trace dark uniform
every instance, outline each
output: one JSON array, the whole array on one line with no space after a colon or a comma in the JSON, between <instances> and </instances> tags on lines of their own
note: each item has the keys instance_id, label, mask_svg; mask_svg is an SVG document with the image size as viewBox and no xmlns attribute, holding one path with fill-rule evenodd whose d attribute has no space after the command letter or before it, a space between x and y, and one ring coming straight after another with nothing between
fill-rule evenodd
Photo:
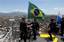
<instances>
[{"instance_id":1,"label":"dark uniform","mask_svg":"<svg viewBox=\"0 0 64 42\"><path fill-rule=\"evenodd\" d=\"M36 35L38 34L36 34L39 29L39 25L38 22L32 22L33 26L32 24L33 35L34 33L34 38L32 39L36 40Z\"/></svg>"},{"instance_id":2,"label":"dark uniform","mask_svg":"<svg viewBox=\"0 0 64 42\"><path fill-rule=\"evenodd\" d=\"M56 26L57 26L55 22L54 23L54 19L51 19L51 23L49 24L50 30L48 33L49 33L50 37L51 41L52 40L52 36L51 33L54 33L55 35L56 31Z\"/></svg>"},{"instance_id":3,"label":"dark uniform","mask_svg":"<svg viewBox=\"0 0 64 42\"><path fill-rule=\"evenodd\" d=\"M21 34L20 35L21 39L24 39L24 42L26 42L27 34L27 26L25 22L21 22L20 25L20 30Z\"/></svg>"},{"instance_id":4,"label":"dark uniform","mask_svg":"<svg viewBox=\"0 0 64 42\"><path fill-rule=\"evenodd\" d=\"M31 26L31 22L28 22L27 25L27 33L28 31L27 35L28 33L27 38L30 39L31 38L31 34L32 30Z\"/></svg>"},{"instance_id":5,"label":"dark uniform","mask_svg":"<svg viewBox=\"0 0 64 42\"><path fill-rule=\"evenodd\" d=\"M62 18L61 27L61 36L63 36L64 26L64 18Z\"/></svg>"}]
</instances>

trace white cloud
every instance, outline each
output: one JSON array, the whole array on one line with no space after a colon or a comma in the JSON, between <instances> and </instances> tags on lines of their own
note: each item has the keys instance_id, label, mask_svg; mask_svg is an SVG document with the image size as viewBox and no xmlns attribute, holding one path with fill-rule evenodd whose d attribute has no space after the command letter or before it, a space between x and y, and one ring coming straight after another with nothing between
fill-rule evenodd
<instances>
[{"instance_id":1,"label":"white cloud","mask_svg":"<svg viewBox=\"0 0 64 42\"><path fill-rule=\"evenodd\" d=\"M58 10L58 8L54 8L54 10Z\"/></svg>"},{"instance_id":2,"label":"white cloud","mask_svg":"<svg viewBox=\"0 0 64 42\"><path fill-rule=\"evenodd\" d=\"M55 11L60 12L61 15L64 15L64 8L54 8Z\"/></svg>"},{"instance_id":3,"label":"white cloud","mask_svg":"<svg viewBox=\"0 0 64 42\"><path fill-rule=\"evenodd\" d=\"M1 11L0 12L4 13L15 12L22 12L27 13L27 10L17 9L13 9L15 10L11 10Z\"/></svg>"},{"instance_id":4,"label":"white cloud","mask_svg":"<svg viewBox=\"0 0 64 42\"><path fill-rule=\"evenodd\" d=\"M47 15L56 15L61 14L59 15L64 15L64 8L53 8L51 9L42 9L43 12ZM60 12L60 13L59 14L59 12Z\"/></svg>"},{"instance_id":5,"label":"white cloud","mask_svg":"<svg viewBox=\"0 0 64 42\"><path fill-rule=\"evenodd\" d=\"M55 10L49 9L42 9L43 12L47 15L57 15L57 12Z\"/></svg>"}]
</instances>

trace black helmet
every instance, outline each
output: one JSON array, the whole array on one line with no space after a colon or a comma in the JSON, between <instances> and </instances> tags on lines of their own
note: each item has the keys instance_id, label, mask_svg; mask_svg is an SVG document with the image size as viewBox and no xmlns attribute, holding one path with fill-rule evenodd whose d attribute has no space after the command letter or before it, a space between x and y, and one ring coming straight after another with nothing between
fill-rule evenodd
<instances>
[{"instance_id":1,"label":"black helmet","mask_svg":"<svg viewBox=\"0 0 64 42\"><path fill-rule=\"evenodd\" d=\"M54 21L54 19L51 19L51 21Z\"/></svg>"},{"instance_id":2,"label":"black helmet","mask_svg":"<svg viewBox=\"0 0 64 42\"><path fill-rule=\"evenodd\" d=\"M25 21L25 17L22 17L22 21Z\"/></svg>"},{"instance_id":3,"label":"black helmet","mask_svg":"<svg viewBox=\"0 0 64 42\"><path fill-rule=\"evenodd\" d=\"M62 21L64 21L64 17L63 16Z\"/></svg>"}]
</instances>

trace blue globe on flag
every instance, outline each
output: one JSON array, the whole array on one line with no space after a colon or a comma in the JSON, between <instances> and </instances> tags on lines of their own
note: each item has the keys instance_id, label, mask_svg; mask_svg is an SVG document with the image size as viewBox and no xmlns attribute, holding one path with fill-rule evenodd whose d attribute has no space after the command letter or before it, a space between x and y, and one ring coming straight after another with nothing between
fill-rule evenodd
<instances>
[{"instance_id":1,"label":"blue globe on flag","mask_svg":"<svg viewBox=\"0 0 64 42\"><path fill-rule=\"evenodd\" d=\"M40 10L36 9L34 11L34 16L38 16L39 15L39 11Z\"/></svg>"}]
</instances>

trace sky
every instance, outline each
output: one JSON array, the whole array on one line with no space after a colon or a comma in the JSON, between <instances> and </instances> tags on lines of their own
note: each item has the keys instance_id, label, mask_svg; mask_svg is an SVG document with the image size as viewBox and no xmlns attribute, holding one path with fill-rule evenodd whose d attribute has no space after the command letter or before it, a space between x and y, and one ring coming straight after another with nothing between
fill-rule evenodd
<instances>
[{"instance_id":1,"label":"sky","mask_svg":"<svg viewBox=\"0 0 64 42\"><path fill-rule=\"evenodd\" d=\"M0 12L11 12L15 11L26 12L27 14L28 10L29 1L33 3L34 4L46 14L50 14L48 15L52 14L56 14L55 15L59 13L60 12L62 14L64 14L64 0L0 0Z\"/></svg>"}]
</instances>

